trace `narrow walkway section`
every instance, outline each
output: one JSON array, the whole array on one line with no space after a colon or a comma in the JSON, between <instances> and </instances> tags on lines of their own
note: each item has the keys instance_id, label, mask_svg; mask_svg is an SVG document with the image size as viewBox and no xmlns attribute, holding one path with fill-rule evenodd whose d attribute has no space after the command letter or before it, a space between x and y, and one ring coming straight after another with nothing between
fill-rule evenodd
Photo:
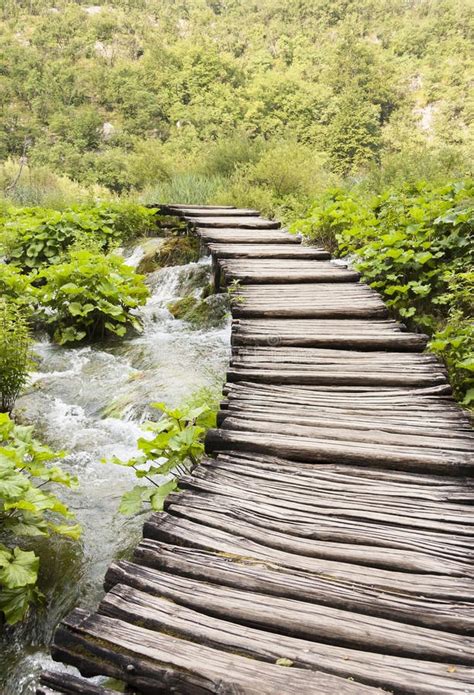
<instances>
[{"instance_id":1,"label":"narrow walkway section","mask_svg":"<svg viewBox=\"0 0 474 695\"><path fill-rule=\"evenodd\" d=\"M360 282L356 271L330 260L326 250L303 246L300 240L254 211L219 207L169 206L168 211L185 218L212 253L216 286L232 285L232 355L216 430L209 431L205 446L210 457L180 482L181 491L168 497L165 513L150 516L132 562L120 561L111 566L104 581L108 592L94 615L76 609L58 628L53 649L55 658L78 667L85 676L104 674L124 681L139 693L282 695L349 695L381 693L404 695L474 695L474 532L473 435L468 418L453 401L442 363L424 351L427 339L391 319L378 294ZM43 692L96 693L107 691L63 689L47 680L52 688Z\"/></svg>"}]
</instances>

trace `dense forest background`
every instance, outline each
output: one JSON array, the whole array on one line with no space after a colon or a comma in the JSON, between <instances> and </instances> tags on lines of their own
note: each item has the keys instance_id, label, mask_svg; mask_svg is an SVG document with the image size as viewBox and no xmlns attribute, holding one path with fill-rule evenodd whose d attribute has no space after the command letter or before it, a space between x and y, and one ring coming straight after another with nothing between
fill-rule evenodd
<instances>
[{"instance_id":1,"label":"dense forest background","mask_svg":"<svg viewBox=\"0 0 474 695\"><path fill-rule=\"evenodd\" d=\"M91 5L90 0L3 0L1 12L0 188L17 203L61 205L61 201L114 194L139 195L146 203L171 199L246 203L283 216L304 211L309 200L329 185L365 180L372 191L399 180L466 175L473 144L472 129L473 96L469 94L473 73L470 3L462 0L200 0L118 0Z\"/></svg>"}]
</instances>

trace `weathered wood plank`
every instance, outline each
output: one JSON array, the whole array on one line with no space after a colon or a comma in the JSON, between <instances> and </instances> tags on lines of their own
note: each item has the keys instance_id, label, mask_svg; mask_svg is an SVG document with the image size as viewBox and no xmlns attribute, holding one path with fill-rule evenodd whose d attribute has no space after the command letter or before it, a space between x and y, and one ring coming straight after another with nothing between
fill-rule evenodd
<instances>
[{"instance_id":1,"label":"weathered wood plank","mask_svg":"<svg viewBox=\"0 0 474 695\"><path fill-rule=\"evenodd\" d=\"M221 218L248 217L254 218L259 216L258 211L252 209L244 208L218 207L179 206L167 206L171 209L188 218L202 217L211 218L217 217ZM234 221L230 219L229 221L231 225Z\"/></svg>"},{"instance_id":2,"label":"weathered wood plank","mask_svg":"<svg viewBox=\"0 0 474 695\"><path fill-rule=\"evenodd\" d=\"M218 468L226 472L243 475L246 479L263 478L277 484L281 482L286 486L303 486L309 491L313 490L324 495L333 493L346 492L351 494L366 495L373 499L374 495L389 495L393 497L407 498L426 502L449 502L453 504L460 503L474 504L474 479L470 478L453 479L449 477L425 475L421 476L403 472L366 469L337 464L302 464L286 459L233 451L228 454L221 454L215 459L203 461L200 466Z\"/></svg>"},{"instance_id":3,"label":"weathered wood plank","mask_svg":"<svg viewBox=\"0 0 474 695\"><path fill-rule=\"evenodd\" d=\"M282 226L278 221L261 218L260 216L241 216L229 217L226 213L222 216L214 216L200 215L195 217L184 214L183 218L187 221L200 228L223 228L246 229L253 229L258 235L258 231L264 229L278 229Z\"/></svg>"},{"instance_id":4,"label":"weathered wood plank","mask_svg":"<svg viewBox=\"0 0 474 695\"><path fill-rule=\"evenodd\" d=\"M199 693L235 693L241 695L254 695L258 692L264 695L293 695L297 692L303 695L314 695L318 693L336 693L343 695L364 695L382 691L319 671L296 668L286 668L198 644L134 625L124 621L97 614L89 616L84 612L76 609L58 628L53 646L53 654L67 663L77 663L82 672L92 674L105 673L110 676L123 680L144 695L154 695L173 692L183 695L195 695Z\"/></svg>"},{"instance_id":5,"label":"weathered wood plank","mask_svg":"<svg viewBox=\"0 0 474 695\"><path fill-rule=\"evenodd\" d=\"M40 685L36 692L39 695L117 695L117 691L105 688L63 671L61 672L46 671L41 674L40 681Z\"/></svg>"},{"instance_id":6,"label":"weathered wood plank","mask_svg":"<svg viewBox=\"0 0 474 695\"><path fill-rule=\"evenodd\" d=\"M381 591L357 582L345 582L333 577L329 578L324 575L316 575L299 570L285 568L266 559L261 561L227 554L224 558L210 551L167 544L146 538L136 549L135 562L147 567L226 586L319 604L425 627L450 631L462 634L473 634L473 604L406 594L389 590ZM122 562L111 566L107 574L105 585L108 590L117 583L124 582L140 588L144 586L128 578L128 571L132 565L135 578L137 573L135 564Z\"/></svg>"},{"instance_id":7,"label":"weathered wood plank","mask_svg":"<svg viewBox=\"0 0 474 695\"><path fill-rule=\"evenodd\" d=\"M469 579L449 576L400 572L319 559L279 550L222 530L164 513L160 515L152 515L144 527L144 537L175 545L183 545L222 554L265 562L269 562L293 570L301 570L312 576L318 576L329 582L337 581L356 583L361 586L370 587L372 591L402 593L406 595L465 602L472 601L473 580Z\"/></svg>"},{"instance_id":8,"label":"weathered wood plank","mask_svg":"<svg viewBox=\"0 0 474 695\"><path fill-rule=\"evenodd\" d=\"M270 347L332 347L340 349L404 351L421 351L427 346L427 335L403 332L401 326L394 321L384 320L371 321L360 319L343 320L331 319L302 319L298 320L282 319L243 319L232 321L232 346L247 346L252 345Z\"/></svg>"},{"instance_id":9,"label":"weathered wood plank","mask_svg":"<svg viewBox=\"0 0 474 695\"><path fill-rule=\"evenodd\" d=\"M465 534L447 521L434 522L429 512L412 521L405 519L404 514L410 513L410 505L395 505L394 510L384 511L394 498L378 495L370 512L370 498L356 498L352 504L349 498L331 508L330 503L337 495L329 495L325 501L316 500L313 506L304 500L293 509L289 496L285 496L279 507L277 492L269 490L257 495L251 489L246 499L238 487L210 482L194 481L191 485L185 480L180 494L170 496L165 508L178 516L195 517L197 511L209 512L209 525L232 530L232 523L237 530L241 521L241 536L256 540L265 538L265 544L282 549L293 548L304 555L397 569L414 569L442 574L472 574L473 558L472 535L464 526ZM385 554L386 548L395 548L398 552ZM306 539L302 544L298 539ZM188 513L183 507L190 508Z\"/></svg>"},{"instance_id":10,"label":"weathered wood plank","mask_svg":"<svg viewBox=\"0 0 474 695\"><path fill-rule=\"evenodd\" d=\"M210 243L208 248L212 254L219 258L267 258L290 259L299 258L318 260L326 260L330 258L330 254L322 249L318 248L299 245L279 244L239 244L235 243L229 244Z\"/></svg>"},{"instance_id":11,"label":"weathered wood plank","mask_svg":"<svg viewBox=\"0 0 474 695\"><path fill-rule=\"evenodd\" d=\"M356 444L352 442L332 441L324 438L300 437L269 432L265 433L249 427L247 431L240 431L215 429L209 430L206 436L206 453L211 454L233 449L278 455L300 461L328 463L335 459L342 463L356 464L363 466L375 465L410 471L427 472L439 472L452 475L472 474L474 470L474 461L471 453L458 452L454 453L441 450L405 448L379 444Z\"/></svg>"},{"instance_id":12,"label":"weathered wood plank","mask_svg":"<svg viewBox=\"0 0 474 695\"><path fill-rule=\"evenodd\" d=\"M154 569L148 572L148 590L173 602L203 613L245 624L281 634L312 640L318 640L347 647L362 648L368 651L469 665L474 665L474 638L416 626L344 610L266 594L212 584L181 576L174 575Z\"/></svg>"},{"instance_id":13,"label":"weathered wood plank","mask_svg":"<svg viewBox=\"0 0 474 695\"><path fill-rule=\"evenodd\" d=\"M287 284L291 283L318 282L357 282L360 276L358 272L324 261L312 261L304 259L252 258L245 259L219 258L218 261L225 277L229 281L236 280L245 283L263 284L268 283L278 283Z\"/></svg>"},{"instance_id":14,"label":"weathered wood plank","mask_svg":"<svg viewBox=\"0 0 474 695\"><path fill-rule=\"evenodd\" d=\"M141 569L133 564L116 565L113 580L125 582L127 587L118 586L106 596L100 607L101 613L134 623L140 622L145 627L161 632L170 631L175 635L213 647L267 661L274 662L284 653L296 666L320 670L345 678L355 678L362 683L414 695L462 693L464 688L474 684L474 671L468 667L457 666L455 681L445 664L384 655L339 647L271 633L236 623L230 623L150 595L150 587ZM133 586L141 590L130 592L128 586Z\"/></svg>"},{"instance_id":15,"label":"weathered wood plank","mask_svg":"<svg viewBox=\"0 0 474 695\"><path fill-rule=\"evenodd\" d=\"M242 243L251 244L262 244L266 243L271 244L290 244L297 245L301 244L301 240L296 237L285 230L279 229L263 230L259 230L257 235L255 230L243 229L235 229L231 227L215 228L200 227L198 226L195 231L201 237L204 242L220 242L242 244Z\"/></svg>"}]
</instances>

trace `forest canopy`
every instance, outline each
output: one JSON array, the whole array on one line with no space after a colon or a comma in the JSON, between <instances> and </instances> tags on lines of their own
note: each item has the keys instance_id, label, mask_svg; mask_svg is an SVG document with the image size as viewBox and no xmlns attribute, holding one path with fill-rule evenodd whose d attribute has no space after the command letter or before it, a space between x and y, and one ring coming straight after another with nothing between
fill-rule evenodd
<instances>
[{"instance_id":1,"label":"forest canopy","mask_svg":"<svg viewBox=\"0 0 474 695\"><path fill-rule=\"evenodd\" d=\"M47 187L49 180L64 175L82 187L119 194L158 187L166 198L163 186L192 172L210 195L219 185L219 177L234 176L233 186L239 188L236 171L243 168L247 184L265 182L275 168L272 156L305 164L306 180L279 182L284 193L311 193L330 177L361 176L381 163L388 171L397 156L425 169L464 175L472 140L471 123L473 104L468 85L474 70L471 47L469 3L460 0L281 0L183 0L176 2L153 0L78 1L66 0L3 0L1 14L1 65L0 160L4 160L0 184L8 195L23 161L23 175ZM72 196L79 192L70 183Z\"/></svg>"}]
</instances>

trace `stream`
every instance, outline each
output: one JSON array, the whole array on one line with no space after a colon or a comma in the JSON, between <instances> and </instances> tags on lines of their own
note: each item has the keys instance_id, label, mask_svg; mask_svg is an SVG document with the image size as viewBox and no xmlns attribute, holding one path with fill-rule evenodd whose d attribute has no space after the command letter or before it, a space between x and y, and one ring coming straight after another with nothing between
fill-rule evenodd
<instances>
[{"instance_id":1,"label":"stream","mask_svg":"<svg viewBox=\"0 0 474 695\"><path fill-rule=\"evenodd\" d=\"M173 318L166 308L167 303L178 297L186 295L209 281L210 266L207 258L195 263L162 269L147 276L152 295L141 312L145 330L139 336L116 343L91 347L65 348L54 345L45 339L37 344L38 369L27 392L17 401L16 412L23 422L35 425L36 435L52 448L68 450L61 466L79 477L79 490L58 489L58 494L76 514L84 533L78 543L57 536L34 545L41 558L40 585L46 597L45 606L31 610L27 619L16 627L4 629L0 639L0 695L34 695L41 669L65 669L50 659L48 647L55 627L64 615L76 605L93 610L103 595L102 582L108 565L115 559L129 556L140 538L145 514L129 519L117 513L121 495L135 483L130 469L100 462L115 455L125 460L136 454L135 442L142 433L139 425L151 416L149 402L162 401L176 407L202 388L220 392L229 356L230 322L222 329L194 330L184 322ZM127 261L131 266L137 263L141 254L135 252Z\"/></svg>"}]
</instances>

